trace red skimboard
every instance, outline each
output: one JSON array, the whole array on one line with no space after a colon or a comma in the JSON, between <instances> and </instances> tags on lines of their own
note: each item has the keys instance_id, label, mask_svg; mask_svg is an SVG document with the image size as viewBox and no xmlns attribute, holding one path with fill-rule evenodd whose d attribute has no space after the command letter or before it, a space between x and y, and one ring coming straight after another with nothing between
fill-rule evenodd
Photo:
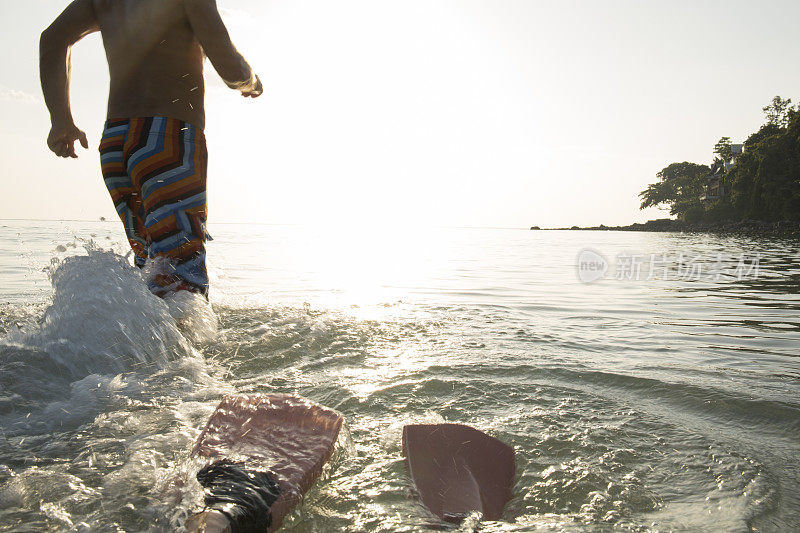
<instances>
[{"instance_id":1,"label":"red skimboard","mask_svg":"<svg viewBox=\"0 0 800 533\"><path fill-rule=\"evenodd\" d=\"M283 519L298 503L321 473L323 465L330 459L344 418L335 411L300 397L280 394L242 395L224 397L199 437L191 455L207 459L208 464L221 459L244 462L246 466L268 471L280 488L280 496L270 508L272 521L268 531L273 531L280 527ZM222 532L230 525L220 512L212 511L195 515L186 524L187 531Z\"/></svg>"},{"instance_id":2,"label":"red skimboard","mask_svg":"<svg viewBox=\"0 0 800 533\"><path fill-rule=\"evenodd\" d=\"M514 449L500 441L468 426L457 424L436 424L432 425L408 425L403 428L403 452L413 481L423 504L438 517L449 522L458 522L471 512L480 511L486 520L499 520L510 496L515 470Z\"/></svg>"}]
</instances>

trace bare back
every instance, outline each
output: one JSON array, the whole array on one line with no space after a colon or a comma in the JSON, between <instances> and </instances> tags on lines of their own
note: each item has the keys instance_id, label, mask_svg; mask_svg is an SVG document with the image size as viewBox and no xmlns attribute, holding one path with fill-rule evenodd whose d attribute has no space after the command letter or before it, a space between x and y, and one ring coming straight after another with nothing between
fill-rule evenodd
<instances>
[{"instance_id":1,"label":"bare back","mask_svg":"<svg viewBox=\"0 0 800 533\"><path fill-rule=\"evenodd\" d=\"M108 60L110 76L110 89L108 105L108 118L163 116L180 119L203 129L205 122L203 68L204 52L190 24L183 0L92 0Z\"/></svg>"},{"instance_id":2,"label":"bare back","mask_svg":"<svg viewBox=\"0 0 800 533\"><path fill-rule=\"evenodd\" d=\"M203 69L204 57L208 57L217 72L230 88L240 91L242 96L256 98L263 93L261 82L233 44L217 9L216 0L73 0L40 36L40 75L45 102L50 113L52 127L48 139L49 148L60 157L77 157L73 144L79 140L85 149L89 145L85 134L75 126L70 104L71 47L86 35L101 31L110 71L108 119L123 119L161 116L187 122L203 130L205 126Z\"/></svg>"}]
</instances>

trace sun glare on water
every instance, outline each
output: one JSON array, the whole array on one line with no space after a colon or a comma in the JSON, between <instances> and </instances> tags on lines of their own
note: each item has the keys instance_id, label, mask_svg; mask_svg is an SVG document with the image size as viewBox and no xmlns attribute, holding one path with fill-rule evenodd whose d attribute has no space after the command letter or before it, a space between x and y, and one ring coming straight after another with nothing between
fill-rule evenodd
<instances>
[{"instance_id":1,"label":"sun glare on water","mask_svg":"<svg viewBox=\"0 0 800 533\"><path fill-rule=\"evenodd\" d=\"M324 308L335 309L365 320L383 318L396 305L404 302L414 293L436 284L438 273L447 267L448 248L438 241L436 231L412 228L342 225L333 227L297 227L291 230L292 237L279 237L300 239L304 246L292 246L290 254L277 254L275 248L283 242L274 242L276 232L269 226L264 227L262 239L242 241L223 256L214 255L214 242L210 245L211 264L222 271L220 289L227 299L241 298L276 303L307 303ZM223 232L211 230L217 238L227 238L223 233L236 226L221 226ZM240 270L235 280L226 276L235 266ZM271 288L265 291L266 279Z\"/></svg>"}]
</instances>

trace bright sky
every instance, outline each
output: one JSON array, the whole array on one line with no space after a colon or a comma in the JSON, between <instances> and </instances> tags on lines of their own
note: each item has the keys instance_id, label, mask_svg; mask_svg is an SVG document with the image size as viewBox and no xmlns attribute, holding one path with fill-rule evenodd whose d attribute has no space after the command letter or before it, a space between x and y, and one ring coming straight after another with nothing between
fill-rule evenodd
<instances>
[{"instance_id":1,"label":"bright sky","mask_svg":"<svg viewBox=\"0 0 800 533\"><path fill-rule=\"evenodd\" d=\"M762 108L777 94L800 101L800 3L795 0L546 1L518 0L218 0L234 41L266 83L263 98L245 101L222 84L208 64L207 133L210 154L209 187L211 222L421 224L506 227L624 224L665 215L657 210L638 211L638 194L666 164L676 161L710 162L714 143L723 135L740 142L763 123ZM64 161L48 153L44 142L50 125L38 85L38 36L67 4L67 0L4 1L0 27L0 218L95 219L116 217L100 176L97 148L104 118L108 78L99 34L88 37L73 49L73 111L77 125L87 132L92 147L76 160Z\"/></svg>"}]
</instances>

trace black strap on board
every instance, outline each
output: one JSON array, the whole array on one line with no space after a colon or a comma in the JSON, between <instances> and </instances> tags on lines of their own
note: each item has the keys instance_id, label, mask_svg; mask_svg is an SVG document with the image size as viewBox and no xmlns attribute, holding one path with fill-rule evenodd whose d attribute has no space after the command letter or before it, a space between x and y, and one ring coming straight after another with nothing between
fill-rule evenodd
<instances>
[{"instance_id":1,"label":"black strap on board","mask_svg":"<svg viewBox=\"0 0 800 533\"><path fill-rule=\"evenodd\" d=\"M232 533L262 533L268 530L272 520L270 508L279 497L280 487L267 472L246 467L245 463L221 460L205 467L197 473L197 479L204 488L205 495L204 500L207 508L221 512L228 518L231 524Z\"/></svg>"}]
</instances>

